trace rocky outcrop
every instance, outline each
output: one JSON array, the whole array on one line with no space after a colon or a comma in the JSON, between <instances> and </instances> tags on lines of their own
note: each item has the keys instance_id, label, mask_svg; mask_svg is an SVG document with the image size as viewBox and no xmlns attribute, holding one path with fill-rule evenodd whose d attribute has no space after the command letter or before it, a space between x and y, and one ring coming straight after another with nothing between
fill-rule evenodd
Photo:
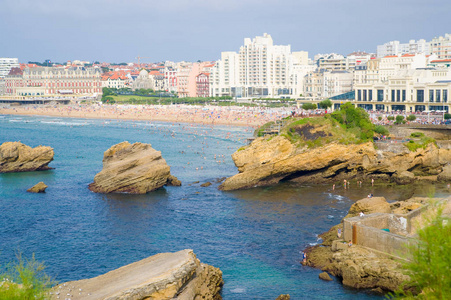
<instances>
[{"instance_id":1,"label":"rocky outcrop","mask_svg":"<svg viewBox=\"0 0 451 300\"><path fill-rule=\"evenodd\" d=\"M440 149L435 145L431 143L427 147L418 149L414 152L410 152L407 148L404 152L395 152L376 150L372 142L361 144L351 144L347 145L336 143L331 143L318 148L298 147L283 136L276 136L272 138L258 138L246 147L235 152L232 156L239 173L229 178L219 188L223 190L234 190L275 184L281 181L291 181L301 183L314 183L335 182L354 179L359 180L371 179L388 180L396 180L405 183L431 175L437 175L441 173L444 167L451 159L451 150L445 149Z\"/></svg>"},{"instance_id":2,"label":"rocky outcrop","mask_svg":"<svg viewBox=\"0 0 451 300\"><path fill-rule=\"evenodd\" d=\"M134 300L143 299L162 300L177 299L181 300L210 299L217 300L222 299L219 293L223 284L222 273L219 269L202 263L198 260L192 250L183 250L175 253L161 253L125 266L94 278L68 282L55 286L52 292L52 299L64 298L94 300L106 299L111 300Z\"/></svg>"},{"instance_id":3,"label":"rocky outcrop","mask_svg":"<svg viewBox=\"0 0 451 300\"><path fill-rule=\"evenodd\" d=\"M443 171L438 175L438 180L441 181L451 181L451 165L447 164L447 165L443 167Z\"/></svg>"},{"instance_id":4,"label":"rocky outcrop","mask_svg":"<svg viewBox=\"0 0 451 300\"><path fill-rule=\"evenodd\" d=\"M46 146L40 146L32 148L20 142L5 142L0 147L0 173L16 172L37 171L52 169L47 165L53 160L54 154L53 148Z\"/></svg>"},{"instance_id":5,"label":"rocky outcrop","mask_svg":"<svg viewBox=\"0 0 451 300\"><path fill-rule=\"evenodd\" d=\"M323 272L319 274L319 278L325 281L332 281L332 279L327 272Z\"/></svg>"},{"instance_id":6,"label":"rocky outcrop","mask_svg":"<svg viewBox=\"0 0 451 300\"><path fill-rule=\"evenodd\" d=\"M402 284L410 278L402 272L401 263L389 256L358 245L351 245L344 241L340 242L337 234L339 229L343 231L343 225L340 223L319 236L323 240L322 244L311 247L305 250L307 258L306 265L320 269L342 279L342 283L347 286L360 289L378 288L387 291L394 291ZM366 215L374 213L403 213L419 207L426 203L429 199L416 197L405 201L400 201L389 204L383 197L374 197L361 199L352 205L348 214L344 219L356 216L362 211Z\"/></svg>"},{"instance_id":7,"label":"rocky outcrop","mask_svg":"<svg viewBox=\"0 0 451 300\"><path fill-rule=\"evenodd\" d=\"M178 186L182 184L178 179L170 174L170 168L162 157L160 152L152 148L150 144L123 142L113 146L104 153L103 164L103 169L94 177L94 182L89 185L89 189L94 192L103 193L124 193L143 194L160 188L165 185L173 185Z\"/></svg>"},{"instance_id":8,"label":"rocky outcrop","mask_svg":"<svg viewBox=\"0 0 451 300\"><path fill-rule=\"evenodd\" d=\"M45 193L45 191L48 186L42 182L39 182L39 183L35 185L29 189L28 188L27 192L36 193Z\"/></svg>"},{"instance_id":9,"label":"rocky outcrop","mask_svg":"<svg viewBox=\"0 0 451 300\"><path fill-rule=\"evenodd\" d=\"M290 300L290 295L288 294L283 294L279 295L276 299L277 300Z\"/></svg>"}]
</instances>

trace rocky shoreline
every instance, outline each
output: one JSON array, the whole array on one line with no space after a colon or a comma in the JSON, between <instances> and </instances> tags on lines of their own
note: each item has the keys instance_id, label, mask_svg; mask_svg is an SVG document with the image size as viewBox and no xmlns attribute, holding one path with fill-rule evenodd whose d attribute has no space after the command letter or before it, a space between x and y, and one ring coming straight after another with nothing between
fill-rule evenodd
<instances>
[{"instance_id":1,"label":"rocky shoreline","mask_svg":"<svg viewBox=\"0 0 451 300\"><path fill-rule=\"evenodd\" d=\"M319 269L339 278L345 286L358 289L370 289L374 292L379 293L392 292L402 287L415 293L413 288L404 284L411 278L403 271L402 264L408 258L403 255L398 256L369 247L351 242L355 239L353 227L352 232L352 238L350 233L344 234L344 220L354 219L358 222L373 216L387 215L404 217L405 213L422 210L432 202L430 198L415 197L404 201L397 201L389 204L383 197L361 199L352 205L347 216L344 217L340 224L335 225L328 231L320 235L322 243L305 249L306 260L301 262L304 265ZM402 235L415 238L414 229L409 235L406 231ZM384 243L383 239L378 239L376 243ZM378 220L375 226L382 226ZM414 223L421 222L417 217ZM449 199L447 210L449 214Z\"/></svg>"},{"instance_id":2,"label":"rocky shoreline","mask_svg":"<svg viewBox=\"0 0 451 300\"><path fill-rule=\"evenodd\" d=\"M400 184L407 184L417 181L442 181L451 180L451 149L442 148L431 142L411 151L401 143L396 143L396 147L388 147L382 151L375 143L371 142L352 144L345 144L334 141L315 147L303 146L289 139L285 133L274 136L259 137L250 144L237 150L232 156L239 173L226 179L219 188L225 191L272 185L285 181L300 183L340 183L345 180L366 181L391 181ZM328 136L327 130L307 124L295 126L293 131L305 134L301 138L307 136L313 140L317 137Z\"/></svg>"}]
</instances>

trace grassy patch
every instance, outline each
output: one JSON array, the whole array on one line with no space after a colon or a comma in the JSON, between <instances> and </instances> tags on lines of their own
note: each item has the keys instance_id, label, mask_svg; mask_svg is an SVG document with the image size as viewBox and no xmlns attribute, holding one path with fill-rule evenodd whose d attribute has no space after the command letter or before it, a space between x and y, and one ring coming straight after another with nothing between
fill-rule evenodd
<instances>
[{"instance_id":1,"label":"grassy patch","mask_svg":"<svg viewBox=\"0 0 451 300\"><path fill-rule=\"evenodd\" d=\"M361 141L358 137L361 133L357 130L349 130L328 115L324 117L304 118L296 120L288 125L282 130L281 135L285 137L293 143L301 147L305 146L312 148L320 147L332 142L347 144L360 143Z\"/></svg>"},{"instance_id":2,"label":"grassy patch","mask_svg":"<svg viewBox=\"0 0 451 300\"><path fill-rule=\"evenodd\" d=\"M423 133L423 137L418 141L411 140L408 142L404 144L409 150L409 151L414 152L418 149L420 148L425 149L428 145L432 143L436 144L436 143L435 139L429 137L425 137Z\"/></svg>"},{"instance_id":3,"label":"grassy patch","mask_svg":"<svg viewBox=\"0 0 451 300\"><path fill-rule=\"evenodd\" d=\"M49 276L44 273L45 268L43 264L36 261L33 254L32 260L24 259L19 253L16 262L3 266L0 275L0 299L23 300L37 300L49 299L49 292L51 287L54 283Z\"/></svg>"}]
</instances>

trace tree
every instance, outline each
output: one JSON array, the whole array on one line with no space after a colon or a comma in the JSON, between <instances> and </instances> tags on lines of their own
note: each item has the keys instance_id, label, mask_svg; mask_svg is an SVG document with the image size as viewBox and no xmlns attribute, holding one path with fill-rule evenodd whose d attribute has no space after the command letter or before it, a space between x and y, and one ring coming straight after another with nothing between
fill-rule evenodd
<instances>
[{"instance_id":1,"label":"tree","mask_svg":"<svg viewBox=\"0 0 451 300\"><path fill-rule=\"evenodd\" d=\"M302 104L302 109L307 110L313 110L317 108L317 105L313 103L306 103Z\"/></svg>"},{"instance_id":2,"label":"tree","mask_svg":"<svg viewBox=\"0 0 451 300\"><path fill-rule=\"evenodd\" d=\"M327 99L324 100L318 103L318 107L322 109L327 109L331 107L332 107L333 104L332 104L331 100Z\"/></svg>"},{"instance_id":3,"label":"tree","mask_svg":"<svg viewBox=\"0 0 451 300\"><path fill-rule=\"evenodd\" d=\"M394 116L389 116L386 118L390 121L393 121L395 119Z\"/></svg>"},{"instance_id":4,"label":"tree","mask_svg":"<svg viewBox=\"0 0 451 300\"><path fill-rule=\"evenodd\" d=\"M331 116L340 123L346 126L347 129L352 129L360 133L360 138L365 141L371 139L374 134L374 125L372 124L368 114L365 110L359 107L357 109L352 103L348 102L342 105L341 105L339 110L334 111Z\"/></svg>"},{"instance_id":5,"label":"tree","mask_svg":"<svg viewBox=\"0 0 451 300\"><path fill-rule=\"evenodd\" d=\"M418 232L419 240L419 244L411 248L413 253L411 261L404 264L404 268L406 269L410 279L407 286L416 288L416 292L422 292L414 299L448 299L451 294L451 237L451 220L443 218L439 212L438 216L432 221L431 225L423 229ZM401 290L397 292L397 296L406 296L411 299L415 298L410 291Z\"/></svg>"},{"instance_id":6,"label":"tree","mask_svg":"<svg viewBox=\"0 0 451 300\"><path fill-rule=\"evenodd\" d=\"M447 119L451 119L451 114L447 113L444 114L444 119L449 120Z\"/></svg>"},{"instance_id":7,"label":"tree","mask_svg":"<svg viewBox=\"0 0 451 300\"><path fill-rule=\"evenodd\" d=\"M410 115L406 118L408 122L409 121L415 121L416 120L416 116L414 115Z\"/></svg>"},{"instance_id":8,"label":"tree","mask_svg":"<svg viewBox=\"0 0 451 300\"><path fill-rule=\"evenodd\" d=\"M399 124L403 123L404 119L404 116L400 115L397 115L396 118L395 124Z\"/></svg>"}]
</instances>

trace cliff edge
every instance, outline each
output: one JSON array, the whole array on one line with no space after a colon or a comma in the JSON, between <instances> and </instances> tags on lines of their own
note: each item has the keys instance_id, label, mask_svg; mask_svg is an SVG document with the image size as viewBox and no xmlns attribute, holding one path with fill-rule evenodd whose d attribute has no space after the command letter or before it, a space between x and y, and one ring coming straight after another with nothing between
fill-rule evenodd
<instances>
[{"instance_id":1,"label":"cliff edge","mask_svg":"<svg viewBox=\"0 0 451 300\"><path fill-rule=\"evenodd\" d=\"M294 121L281 131L279 135L256 138L251 144L240 149L231 155L239 173L225 180L219 188L223 190L232 190L271 185L275 184L281 181L291 181L301 183L315 183L338 182L344 180L362 180L369 179L395 181L400 184L406 184L420 179L437 180L437 175L441 174L451 159L451 149L439 149L433 142L411 151L401 143L394 151L389 147L385 150L376 149L372 139L357 139L351 132L330 118L314 118Z\"/></svg>"}]
</instances>

